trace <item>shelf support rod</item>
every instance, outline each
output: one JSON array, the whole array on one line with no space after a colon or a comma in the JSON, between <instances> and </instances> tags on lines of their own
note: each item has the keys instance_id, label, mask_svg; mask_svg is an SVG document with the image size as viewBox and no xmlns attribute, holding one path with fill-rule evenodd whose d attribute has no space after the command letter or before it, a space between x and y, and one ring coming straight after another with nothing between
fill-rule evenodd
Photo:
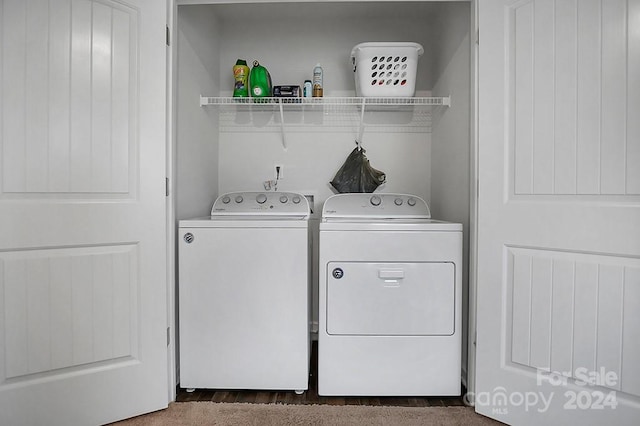
<instances>
[{"instance_id":1,"label":"shelf support rod","mask_svg":"<svg viewBox=\"0 0 640 426\"><path fill-rule=\"evenodd\" d=\"M287 149L286 134L284 119L283 103L279 101L278 100L279 108L281 125L282 141L283 148L286 152Z\"/></svg>"}]
</instances>

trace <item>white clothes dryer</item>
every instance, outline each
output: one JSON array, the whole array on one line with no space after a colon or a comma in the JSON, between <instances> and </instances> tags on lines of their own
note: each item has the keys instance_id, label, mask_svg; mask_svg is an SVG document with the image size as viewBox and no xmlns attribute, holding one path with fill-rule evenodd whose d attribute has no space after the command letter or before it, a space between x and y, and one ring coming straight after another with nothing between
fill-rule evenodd
<instances>
[{"instance_id":1,"label":"white clothes dryer","mask_svg":"<svg viewBox=\"0 0 640 426\"><path fill-rule=\"evenodd\" d=\"M326 199L319 230L319 271L318 393L322 395L363 396L404 396L461 395L461 308L462 224L432 220L426 202L419 197L403 194L339 194Z\"/></svg>"},{"instance_id":2,"label":"white clothes dryer","mask_svg":"<svg viewBox=\"0 0 640 426\"><path fill-rule=\"evenodd\" d=\"M179 221L179 309L180 385L184 388L291 390L301 393L308 388L310 353L310 238L308 222L310 211L308 201L302 194L283 192L271 193L237 192L222 195L214 202L210 217Z\"/></svg>"}]
</instances>

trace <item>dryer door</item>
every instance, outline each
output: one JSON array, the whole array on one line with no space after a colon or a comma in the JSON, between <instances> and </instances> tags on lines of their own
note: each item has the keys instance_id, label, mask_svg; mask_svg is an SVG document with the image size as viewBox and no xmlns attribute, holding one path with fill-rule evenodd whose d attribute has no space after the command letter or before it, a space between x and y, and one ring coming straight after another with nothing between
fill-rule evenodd
<instances>
[{"instance_id":1,"label":"dryer door","mask_svg":"<svg viewBox=\"0 0 640 426\"><path fill-rule=\"evenodd\" d=\"M326 300L327 312L327 333L331 335L395 335L399 336L450 335L454 334L455 314L455 264L448 262L385 263L353 262L328 262L327 267L327 284Z\"/></svg>"}]
</instances>

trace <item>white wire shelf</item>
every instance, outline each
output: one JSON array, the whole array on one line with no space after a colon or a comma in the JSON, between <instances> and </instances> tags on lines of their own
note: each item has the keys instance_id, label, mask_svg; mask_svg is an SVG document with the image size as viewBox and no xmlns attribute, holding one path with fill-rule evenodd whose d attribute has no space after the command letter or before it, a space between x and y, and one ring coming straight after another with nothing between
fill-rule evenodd
<instances>
[{"instance_id":1,"label":"white wire shelf","mask_svg":"<svg viewBox=\"0 0 640 426\"><path fill-rule=\"evenodd\" d=\"M227 105L231 106L248 105L265 107L282 105L287 107L308 106L415 106L450 106L450 96L440 97L386 97L382 98L364 97L345 97L297 98L277 97L255 98L249 97L245 98L229 97L214 97L200 96L200 106L212 106L216 105L223 106Z\"/></svg>"},{"instance_id":2,"label":"white wire shelf","mask_svg":"<svg viewBox=\"0 0 640 426\"><path fill-rule=\"evenodd\" d=\"M305 98L270 97L260 98L214 97L200 96L200 106L212 106L233 107L237 111L260 111L279 112L283 148L287 150L287 131L285 121L285 111L299 111L333 113L333 115L342 115L348 110L357 111L360 116L358 136L357 141L362 142L365 124L365 111L397 111L426 109L424 107L450 106L450 97L337 97Z\"/></svg>"}]
</instances>

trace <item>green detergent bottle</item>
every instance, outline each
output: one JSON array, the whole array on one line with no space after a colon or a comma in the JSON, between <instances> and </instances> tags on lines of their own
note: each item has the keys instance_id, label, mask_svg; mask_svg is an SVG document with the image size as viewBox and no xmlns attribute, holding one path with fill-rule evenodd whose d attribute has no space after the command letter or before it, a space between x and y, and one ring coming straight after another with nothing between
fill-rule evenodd
<instances>
[{"instance_id":1,"label":"green detergent bottle","mask_svg":"<svg viewBox=\"0 0 640 426\"><path fill-rule=\"evenodd\" d=\"M245 60L238 59L236 63L233 67L233 71L235 83L233 93L233 97L249 97L248 82L249 73L250 71Z\"/></svg>"},{"instance_id":2,"label":"green detergent bottle","mask_svg":"<svg viewBox=\"0 0 640 426\"><path fill-rule=\"evenodd\" d=\"M271 76L266 68L260 65L256 59L255 61L249 75L249 84L252 97L261 98L271 96L272 86Z\"/></svg>"}]
</instances>

